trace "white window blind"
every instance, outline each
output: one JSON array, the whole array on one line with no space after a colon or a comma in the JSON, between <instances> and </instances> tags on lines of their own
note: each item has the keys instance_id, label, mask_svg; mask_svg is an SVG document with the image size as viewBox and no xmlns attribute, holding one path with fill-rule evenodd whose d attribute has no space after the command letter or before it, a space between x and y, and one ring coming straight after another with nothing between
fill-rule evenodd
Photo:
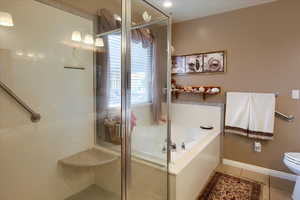
<instances>
[{"instance_id":1,"label":"white window blind","mask_svg":"<svg viewBox=\"0 0 300 200\"><path fill-rule=\"evenodd\" d=\"M152 70L152 47L147 48L143 48L141 43L136 43L132 42L131 47L131 104L137 104L150 103L152 98L151 94ZM121 35L109 35L108 38L109 62L108 78L109 80L109 107L113 107L120 106L121 102Z\"/></svg>"}]
</instances>

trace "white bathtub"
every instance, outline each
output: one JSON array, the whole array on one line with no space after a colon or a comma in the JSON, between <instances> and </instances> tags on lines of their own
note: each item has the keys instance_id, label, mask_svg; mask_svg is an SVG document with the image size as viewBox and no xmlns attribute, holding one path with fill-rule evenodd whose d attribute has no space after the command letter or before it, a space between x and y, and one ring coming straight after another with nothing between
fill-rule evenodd
<instances>
[{"instance_id":1,"label":"white bathtub","mask_svg":"<svg viewBox=\"0 0 300 200\"><path fill-rule=\"evenodd\" d=\"M197 199L200 192L208 181L211 174L213 174L214 170L220 162L221 152L221 129L223 120L224 108L222 104L208 104L186 103L176 103L172 105L172 139L181 146L182 141L186 141L186 150L178 149L177 152L172 153L172 162L169 167L170 174L171 198L173 200L178 200ZM215 128L212 130L204 130L200 129L200 125L209 125Z\"/></svg>"},{"instance_id":2,"label":"white bathtub","mask_svg":"<svg viewBox=\"0 0 300 200\"><path fill-rule=\"evenodd\" d=\"M171 152L171 163L174 164L190 152L196 147L200 144L203 149L220 131L218 127L216 127L212 130L204 130L200 128L192 128L181 126L172 125L171 130L171 139L174 144L176 144L176 150ZM156 137L157 133L162 134L161 129L152 127L144 127L141 129L146 130L146 134L148 135L146 139L148 141L145 145L145 142L140 142L140 139L145 141L145 137L142 135L133 135L132 139L133 153L136 157L156 163L162 165L166 165L167 154L163 150L166 146L166 136ZM137 130L135 134L140 134ZM155 137L156 139L150 140ZM184 144L185 148L182 148Z\"/></svg>"},{"instance_id":3,"label":"white bathtub","mask_svg":"<svg viewBox=\"0 0 300 200\"><path fill-rule=\"evenodd\" d=\"M192 128L174 125L171 127L172 131L172 140L176 145L177 149L171 153L171 162L169 166L170 180L170 194L172 200L177 200L196 199L200 192L208 181L209 177L220 162L220 150L221 138L220 129L217 127L212 130L203 130L199 128ZM151 143L149 140L147 146L148 147L147 151L143 151L134 150L133 153L136 158L144 160L162 167L161 169L166 170L166 153L161 152L164 142L156 143ZM161 173L159 176L163 177L165 172L161 172L157 171L157 173ZM159 146L159 152L156 148L153 152L150 150ZM185 149L181 148L183 142L185 145Z\"/></svg>"},{"instance_id":4,"label":"white bathtub","mask_svg":"<svg viewBox=\"0 0 300 200\"><path fill-rule=\"evenodd\" d=\"M193 157L192 153L198 152L198 153L206 147L221 131L222 106L217 106L174 103L172 106L172 114L171 137L172 142L176 144L176 150L171 152L171 169L173 169L173 174L183 167L183 159L187 162ZM135 157L161 165L167 166L167 153L162 149L166 149L167 126L158 126L146 124L142 126L140 125L135 128L132 134L132 153ZM202 125L209 125L215 128L212 130L204 130L199 127ZM184 145L185 149L181 147Z\"/></svg>"},{"instance_id":5,"label":"white bathtub","mask_svg":"<svg viewBox=\"0 0 300 200\"><path fill-rule=\"evenodd\" d=\"M171 138L173 143L176 144L176 150L171 152L171 163L174 164L187 153L191 151L198 144L202 141L205 141L206 139L212 131L208 131L200 129L200 127L198 128L193 128L173 125L171 129Z\"/></svg>"}]
</instances>

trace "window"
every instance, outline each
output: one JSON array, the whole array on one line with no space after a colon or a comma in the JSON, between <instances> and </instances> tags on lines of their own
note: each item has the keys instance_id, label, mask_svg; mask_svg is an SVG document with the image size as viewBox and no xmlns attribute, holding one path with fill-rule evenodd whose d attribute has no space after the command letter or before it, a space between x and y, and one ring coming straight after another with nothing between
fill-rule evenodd
<instances>
[{"instance_id":1,"label":"window","mask_svg":"<svg viewBox=\"0 0 300 200\"><path fill-rule=\"evenodd\" d=\"M136 104L151 103L152 71L152 47L147 48L143 48L141 43L136 43L132 42L131 51L131 103ZM109 35L108 38L109 62L109 101L108 103L109 107L113 107L120 106L121 102L121 35Z\"/></svg>"}]
</instances>

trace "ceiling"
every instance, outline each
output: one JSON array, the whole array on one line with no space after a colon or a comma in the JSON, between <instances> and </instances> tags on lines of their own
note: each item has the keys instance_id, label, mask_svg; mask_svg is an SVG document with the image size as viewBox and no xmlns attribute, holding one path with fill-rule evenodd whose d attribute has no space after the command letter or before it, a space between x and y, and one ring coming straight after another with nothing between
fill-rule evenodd
<instances>
[{"instance_id":1,"label":"ceiling","mask_svg":"<svg viewBox=\"0 0 300 200\"><path fill-rule=\"evenodd\" d=\"M272 2L277 0L170 0L174 5L170 8L163 8L162 4L166 0L148 0L159 6L168 12L171 12L175 22L184 21L192 19L199 18L231 11L239 9L258 5Z\"/></svg>"}]
</instances>

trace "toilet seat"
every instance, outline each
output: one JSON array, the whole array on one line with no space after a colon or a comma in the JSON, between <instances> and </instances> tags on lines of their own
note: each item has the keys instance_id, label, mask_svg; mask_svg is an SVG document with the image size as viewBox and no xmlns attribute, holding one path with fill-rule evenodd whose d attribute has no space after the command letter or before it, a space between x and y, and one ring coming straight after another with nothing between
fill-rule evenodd
<instances>
[{"instance_id":1,"label":"toilet seat","mask_svg":"<svg viewBox=\"0 0 300 200\"><path fill-rule=\"evenodd\" d=\"M283 159L287 159L286 160L293 163L297 165L300 165L300 153L285 153L285 158Z\"/></svg>"},{"instance_id":2,"label":"toilet seat","mask_svg":"<svg viewBox=\"0 0 300 200\"><path fill-rule=\"evenodd\" d=\"M298 162L296 162L290 159L286 158L284 158L284 160L286 163L287 165L289 163L295 167L295 168L300 169L300 163Z\"/></svg>"},{"instance_id":3,"label":"toilet seat","mask_svg":"<svg viewBox=\"0 0 300 200\"><path fill-rule=\"evenodd\" d=\"M292 172L296 174L297 178L296 179L296 183L294 187L293 197L292 199L296 200L300 200L300 153L296 153L290 152L291 153L286 153L285 152L283 161L287 168L291 170Z\"/></svg>"}]
</instances>

